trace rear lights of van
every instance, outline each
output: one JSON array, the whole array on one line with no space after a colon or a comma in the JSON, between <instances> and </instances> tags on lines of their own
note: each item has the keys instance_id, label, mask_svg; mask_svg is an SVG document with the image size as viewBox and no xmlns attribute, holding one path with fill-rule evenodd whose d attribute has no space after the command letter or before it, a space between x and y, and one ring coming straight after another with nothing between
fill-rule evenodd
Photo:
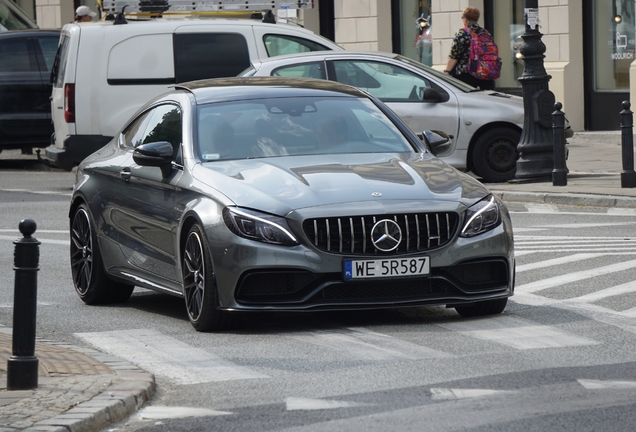
<instances>
[{"instance_id":1,"label":"rear lights of van","mask_svg":"<svg viewBox=\"0 0 636 432\"><path fill-rule=\"evenodd\" d=\"M75 123L75 84L65 84L65 96L64 104L65 108L64 113L65 121L68 123Z\"/></svg>"}]
</instances>

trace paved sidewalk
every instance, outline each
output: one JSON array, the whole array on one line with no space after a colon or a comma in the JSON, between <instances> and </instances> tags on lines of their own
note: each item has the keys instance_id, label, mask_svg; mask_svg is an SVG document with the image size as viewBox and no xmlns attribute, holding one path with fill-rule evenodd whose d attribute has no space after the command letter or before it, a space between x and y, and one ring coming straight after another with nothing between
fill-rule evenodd
<instances>
[{"instance_id":1,"label":"paved sidewalk","mask_svg":"<svg viewBox=\"0 0 636 432\"><path fill-rule=\"evenodd\" d=\"M97 431L126 418L135 412L154 395L156 387L154 376L121 359L93 350L46 341L37 341L35 354L39 361L39 384L37 390L21 391L6 391L6 370L7 360L12 352L10 329L0 328L0 432L21 430L32 431ZM622 157L620 132L602 132L598 133L578 133L569 140L568 185L563 187L553 186L551 179L537 182L514 182L486 185L506 201L515 201L569 205L625 208L636 213L636 189L621 188ZM34 157L25 155L26 159Z\"/></svg>"},{"instance_id":2,"label":"paved sidewalk","mask_svg":"<svg viewBox=\"0 0 636 432\"><path fill-rule=\"evenodd\" d=\"M12 342L10 329L0 328L0 431L38 431L63 432L98 431L115 422L125 419L140 408L144 403L152 398L156 388L154 376L121 359L93 350L47 341L36 341L35 355L39 362L38 387L34 390L10 391L6 390L7 362L12 353Z\"/></svg>"}]
</instances>

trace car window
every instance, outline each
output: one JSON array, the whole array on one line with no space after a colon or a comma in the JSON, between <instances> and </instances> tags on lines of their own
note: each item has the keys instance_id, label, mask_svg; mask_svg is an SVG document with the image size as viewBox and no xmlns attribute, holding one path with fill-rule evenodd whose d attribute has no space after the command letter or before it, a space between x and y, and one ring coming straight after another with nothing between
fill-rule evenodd
<instances>
[{"instance_id":1,"label":"car window","mask_svg":"<svg viewBox=\"0 0 636 432\"><path fill-rule=\"evenodd\" d=\"M268 56L271 57L283 55L317 51L323 51L330 50L328 47L307 39L292 36L276 34L266 34L263 38L264 43Z\"/></svg>"},{"instance_id":2,"label":"car window","mask_svg":"<svg viewBox=\"0 0 636 432\"><path fill-rule=\"evenodd\" d=\"M320 79L326 79L326 75L324 65L322 62L311 62L313 63L308 63L286 66L275 69L272 73L272 76L293 77L313 78Z\"/></svg>"},{"instance_id":3,"label":"car window","mask_svg":"<svg viewBox=\"0 0 636 432\"><path fill-rule=\"evenodd\" d=\"M55 37L47 37L43 38L38 38L36 39L44 59L45 64L40 67L48 72L51 71L55 58L59 40L59 38Z\"/></svg>"},{"instance_id":4,"label":"car window","mask_svg":"<svg viewBox=\"0 0 636 432\"><path fill-rule=\"evenodd\" d=\"M64 76L67 62L70 39L68 35L62 35L55 56L51 72L51 81L56 88L61 88L64 83Z\"/></svg>"},{"instance_id":5,"label":"car window","mask_svg":"<svg viewBox=\"0 0 636 432\"><path fill-rule=\"evenodd\" d=\"M367 91L385 102L398 102L421 101L424 89L432 86L430 81L397 66L381 62L339 60L333 62L337 82L354 86Z\"/></svg>"},{"instance_id":6,"label":"car window","mask_svg":"<svg viewBox=\"0 0 636 432\"><path fill-rule=\"evenodd\" d=\"M241 34L204 33L183 34L179 33L174 35L175 71L177 83L201 79L235 76L250 66L250 59L247 42Z\"/></svg>"},{"instance_id":7,"label":"car window","mask_svg":"<svg viewBox=\"0 0 636 432\"><path fill-rule=\"evenodd\" d=\"M124 139L124 143L126 146L134 148L137 147L143 143L143 139L145 135L146 129L151 117L152 117L153 111L151 110L141 115L130 124L123 132Z\"/></svg>"},{"instance_id":8,"label":"car window","mask_svg":"<svg viewBox=\"0 0 636 432\"><path fill-rule=\"evenodd\" d=\"M39 70L35 58L30 52L28 39L11 39L0 42L0 73L15 72L29 72L33 71L37 72Z\"/></svg>"},{"instance_id":9,"label":"car window","mask_svg":"<svg viewBox=\"0 0 636 432\"><path fill-rule=\"evenodd\" d=\"M381 110L368 99L348 97L306 97L302 98L275 98L246 101L208 104L199 107L198 118L197 149L199 157L204 161L214 161L228 159L275 157L293 155L360 153L413 152L413 147L402 133Z\"/></svg>"}]
</instances>

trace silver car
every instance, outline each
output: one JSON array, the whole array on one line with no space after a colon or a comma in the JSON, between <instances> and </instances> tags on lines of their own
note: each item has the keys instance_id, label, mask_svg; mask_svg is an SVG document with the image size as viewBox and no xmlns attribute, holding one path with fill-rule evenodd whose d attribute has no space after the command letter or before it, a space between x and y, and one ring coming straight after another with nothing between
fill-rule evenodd
<instances>
[{"instance_id":1,"label":"silver car","mask_svg":"<svg viewBox=\"0 0 636 432\"><path fill-rule=\"evenodd\" d=\"M396 115L375 98L353 87L321 80L274 78L231 78L184 83L144 106L109 144L83 161L78 168L70 207L71 265L75 290L86 304L125 302L137 286L183 298L191 323L197 331L229 328L239 311L306 311L409 307L440 304L455 308L463 317L502 313L514 289L515 264L511 221L504 204L476 180L434 157ZM444 135L427 132L424 140L446 142Z\"/></svg>"},{"instance_id":2,"label":"silver car","mask_svg":"<svg viewBox=\"0 0 636 432\"><path fill-rule=\"evenodd\" d=\"M491 91L482 91L415 61L397 54L342 51L290 55L265 59L256 62L239 76L264 76L307 77L332 80L357 87L370 93L388 105L417 134L426 129L444 131L453 138L451 144L432 149L436 155L457 169L473 172L487 182L502 182L514 178L518 156L516 149L519 142L524 120L523 98L517 96Z\"/></svg>"}]
</instances>

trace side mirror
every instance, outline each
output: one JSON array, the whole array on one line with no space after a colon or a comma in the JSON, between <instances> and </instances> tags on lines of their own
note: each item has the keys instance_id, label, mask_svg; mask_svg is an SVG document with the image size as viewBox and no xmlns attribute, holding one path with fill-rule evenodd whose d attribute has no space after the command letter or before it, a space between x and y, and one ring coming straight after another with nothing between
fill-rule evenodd
<instances>
[{"instance_id":1,"label":"side mirror","mask_svg":"<svg viewBox=\"0 0 636 432\"><path fill-rule=\"evenodd\" d=\"M428 87L424 89L423 94L422 100L425 102L437 103L443 101L443 97L442 96L436 89L429 87Z\"/></svg>"},{"instance_id":2,"label":"side mirror","mask_svg":"<svg viewBox=\"0 0 636 432\"><path fill-rule=\"evenodd\" d=\"M171 173L172 169L171 164L173 156L173 147L169 142L165 141L142 144L133 151L133 159L138 165L143 166L160 167L164 177L167 177Z\"/></svg>"},{"instance_id":3,"label":"side mirror","mask_svg":"<svg viewBox=\"0 0 636 432\"><path fill-rule=\"evenodd\" d=\"M451 136L442 131L436 130L425 130L422 134L422 140L433 155L441 154L449 150L452 145L452 140Z\"/></svg>"}]
</instances>

